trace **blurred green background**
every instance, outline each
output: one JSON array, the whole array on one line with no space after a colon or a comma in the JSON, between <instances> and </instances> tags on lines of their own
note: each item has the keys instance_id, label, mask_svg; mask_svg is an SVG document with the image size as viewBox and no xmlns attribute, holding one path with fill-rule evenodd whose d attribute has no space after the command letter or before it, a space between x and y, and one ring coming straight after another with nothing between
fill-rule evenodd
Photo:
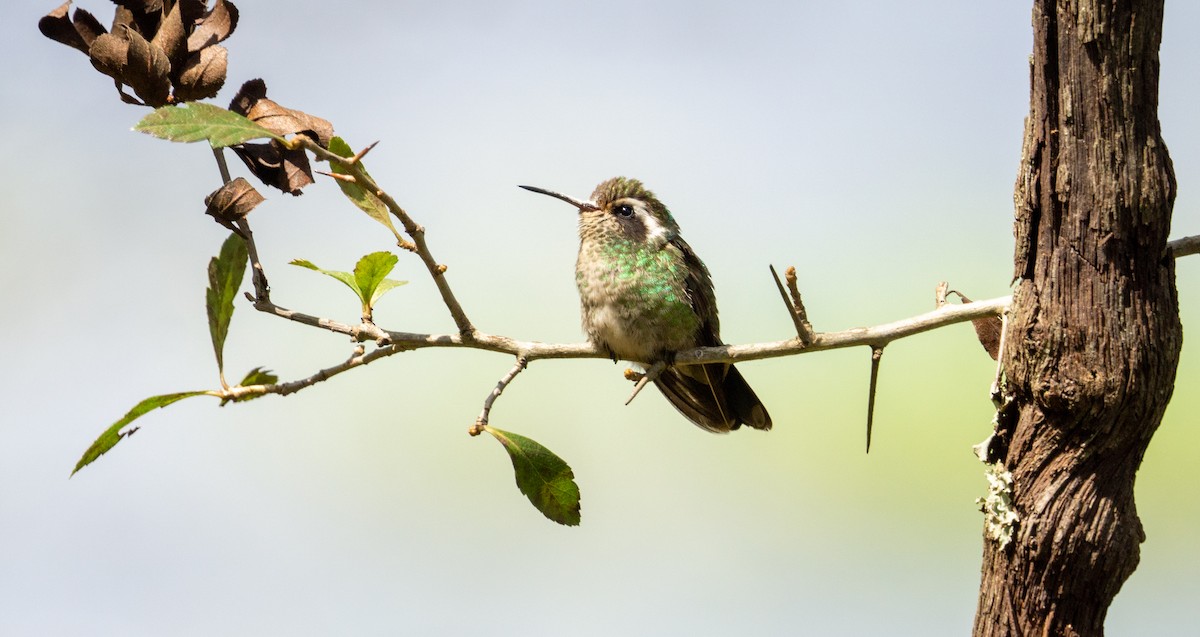
<instances>
[{"instance_id":1,"label":"blurred green background","mask_svg":"<svg viewBox=\"0 0 1200 637\"><path fill-rule=\"evenodd\" d=\"M0 156L4 214L0 242L2 434L0 453L0 635L490 634L495 635L963 635L970 631L978 585L984 471L969 449L989 433L992 366L966 324L895 343L884 356L873 450L863 455L868 353L864 348L741 365L775 419L774 432L711 436L686 423L654 391L623 407L629 388L618 366L598 361L538 361L510 387L493 412L493 424L537 439L571 462L583 493L583 526L569 529L544 520L518 492L501 446L465 433L510 358L481 352L430 350L404 354L293 396L218 409L200 397L144 417L140 433L68 481L69 470L98 433L146 395L213 387L216 379L203 308L206 264L227 233L203 215L202 197L220 184L210 152L129 132L145 110L125 105L82 54L40 37L35 22L56 3L21 2L0 7L0 42L10 69L0 92L9 150ZM1028 98L1029 2L530 2L342 2L242 3L222 105L245 79L264 77L273 100L327 118L354 147L381 139L368 167L421 224L469 315L482 330L550 342L581 341L574 284L575 220L570 209L514 187L527 182L586 197L596 183L617 173L642 178L668 204L714 275L727 342L775 341L791 334L766 267L796 265L813 324L824 332L895 320L931 309L938 280L981 299L1009 293L1012 195ZM1200 576L1195 544L1200 356L1186 343L1174 398L1139 475L1136 497L1147 534L1142 563L1110 609L1109 635L1181 634L1192 630ZM347 322L358 317L355 299L336 282L285 264L294 257L345 270L363 253L390 248L389 233L350 206L324 178L296 200L272 190L252 218L277 303ZM1199 233L1200 129L1196 122L1199 5L1173 1L1168 5L1162 54L1161 119L1180 185L1173 237ZM262 315L240 303L225 353L230 377L261 364L292 380L340 361L351 351L345 339ZM394 277L412 280L376 308L380 324L405 331L453 332L447 312L416 258L403 255ZM1200 325L1200 257L1181 260L1177 275L1186 331ZM111 4L91 0L81 5L109 22Z\"/></svg>"}]
</instances>

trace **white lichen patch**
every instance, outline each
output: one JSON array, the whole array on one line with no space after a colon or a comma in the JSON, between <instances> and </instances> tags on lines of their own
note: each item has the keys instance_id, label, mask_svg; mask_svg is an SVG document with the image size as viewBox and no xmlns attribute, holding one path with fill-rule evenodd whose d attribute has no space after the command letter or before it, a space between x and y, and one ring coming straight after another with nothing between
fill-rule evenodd
<instances>
[{"instance_id":1,"label":"white lichen patch","mask_svg":"<svg viewBox=\"0 0 1200 637\"><path fill-rule=\"evenodd\" d=\"M997 542L1002 549L1011 542L1019 518L1012 504L1012 475L1001 461L988 466L985 475L989 483L988 496L975 500L985 517L985 531L988 537Z\"/></svg>"}]
</instances>

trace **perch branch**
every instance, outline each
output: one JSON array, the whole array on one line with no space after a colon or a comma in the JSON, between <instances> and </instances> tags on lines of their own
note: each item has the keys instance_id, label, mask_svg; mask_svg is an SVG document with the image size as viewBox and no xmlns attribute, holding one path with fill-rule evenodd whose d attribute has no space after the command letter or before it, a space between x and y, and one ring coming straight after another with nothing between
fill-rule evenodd
<instances>
[{"instance_id":1,"label":"perch branch","mask_svg":"<svg viewBox=\"0 0 1200 637\"><path fill-rule=\"evenodd\" d=\"M1176 258L1200 253L1200 235L1194 235L1167 242L1167 247L1173 257Z\"/></svg>"},{"instance_id":2,"label":"perch branch","mask_svg":"<svg viewBox=\"0 0 1200 637\"><path fill-rule=\"evenodd\" d=\"M806 346L796 338L771 342L693 348L676 352L675 365L685 365L724 362L733 363L857 346L881 346L895 340L941 327L1003 312L1010 301L1010 296L945 307L913 317L874 327L816 334L812 343ZM269 301L256 301L254 307L261 311L307 325L346 335L356 340L370 340L408 350L442 347L476 349L525 357L528 362L541 359L609 358L609 354L586 342L565 344L524 341L477 331L469 337L458 334L431 334L403 332L383 329L371 324L352 325L283 308Z\"/></svg>"}]
</instances>

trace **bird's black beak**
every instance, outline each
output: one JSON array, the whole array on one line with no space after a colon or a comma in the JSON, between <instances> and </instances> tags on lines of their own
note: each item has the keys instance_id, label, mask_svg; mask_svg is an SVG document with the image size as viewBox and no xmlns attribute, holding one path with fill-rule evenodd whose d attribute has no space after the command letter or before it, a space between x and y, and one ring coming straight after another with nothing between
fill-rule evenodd
<instances>
[{"instance_id":1,"label":"bird's black beak","mask_svg":"<svg viewBox=\"0 0 1200 637\"><path fill-rule=\"evenodd\" d=\"M549 196L561 200L570 204L578 209L582 212L587 211L594 211L600 209L595 204L589 201L580 201L563 194L534 186L520 185L519 187L529 191Z\"/></svg>"}]
</instances>

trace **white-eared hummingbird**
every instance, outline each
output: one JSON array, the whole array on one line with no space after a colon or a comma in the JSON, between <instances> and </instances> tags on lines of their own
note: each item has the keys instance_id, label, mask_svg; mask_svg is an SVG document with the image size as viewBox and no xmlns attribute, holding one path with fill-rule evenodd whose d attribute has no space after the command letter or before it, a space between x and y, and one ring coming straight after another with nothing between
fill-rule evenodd
<instances>
[{"instance_id":1,"label":"white-eared hummingbird","mask_svg":"<svg viewBox=\"0 0 1200 637\"><path fill-rule=\"evenodd\" d=\"M580 245L576 267L576 281L581 301L582 323L590 342L613 357L647 365L666 362L667 366L654 382L674 407L695 424L712 432L727 432L745 425L767 431L773 426L770 416L750 386L731 363L671 366L676 351L702 346L721 345L716 298L708 269L680 235L679 227L667 207L639 181L617 176L598 185L587 202L529 185L520 187L565 201L578 209Z\"/></svg>"}]
</instances>

